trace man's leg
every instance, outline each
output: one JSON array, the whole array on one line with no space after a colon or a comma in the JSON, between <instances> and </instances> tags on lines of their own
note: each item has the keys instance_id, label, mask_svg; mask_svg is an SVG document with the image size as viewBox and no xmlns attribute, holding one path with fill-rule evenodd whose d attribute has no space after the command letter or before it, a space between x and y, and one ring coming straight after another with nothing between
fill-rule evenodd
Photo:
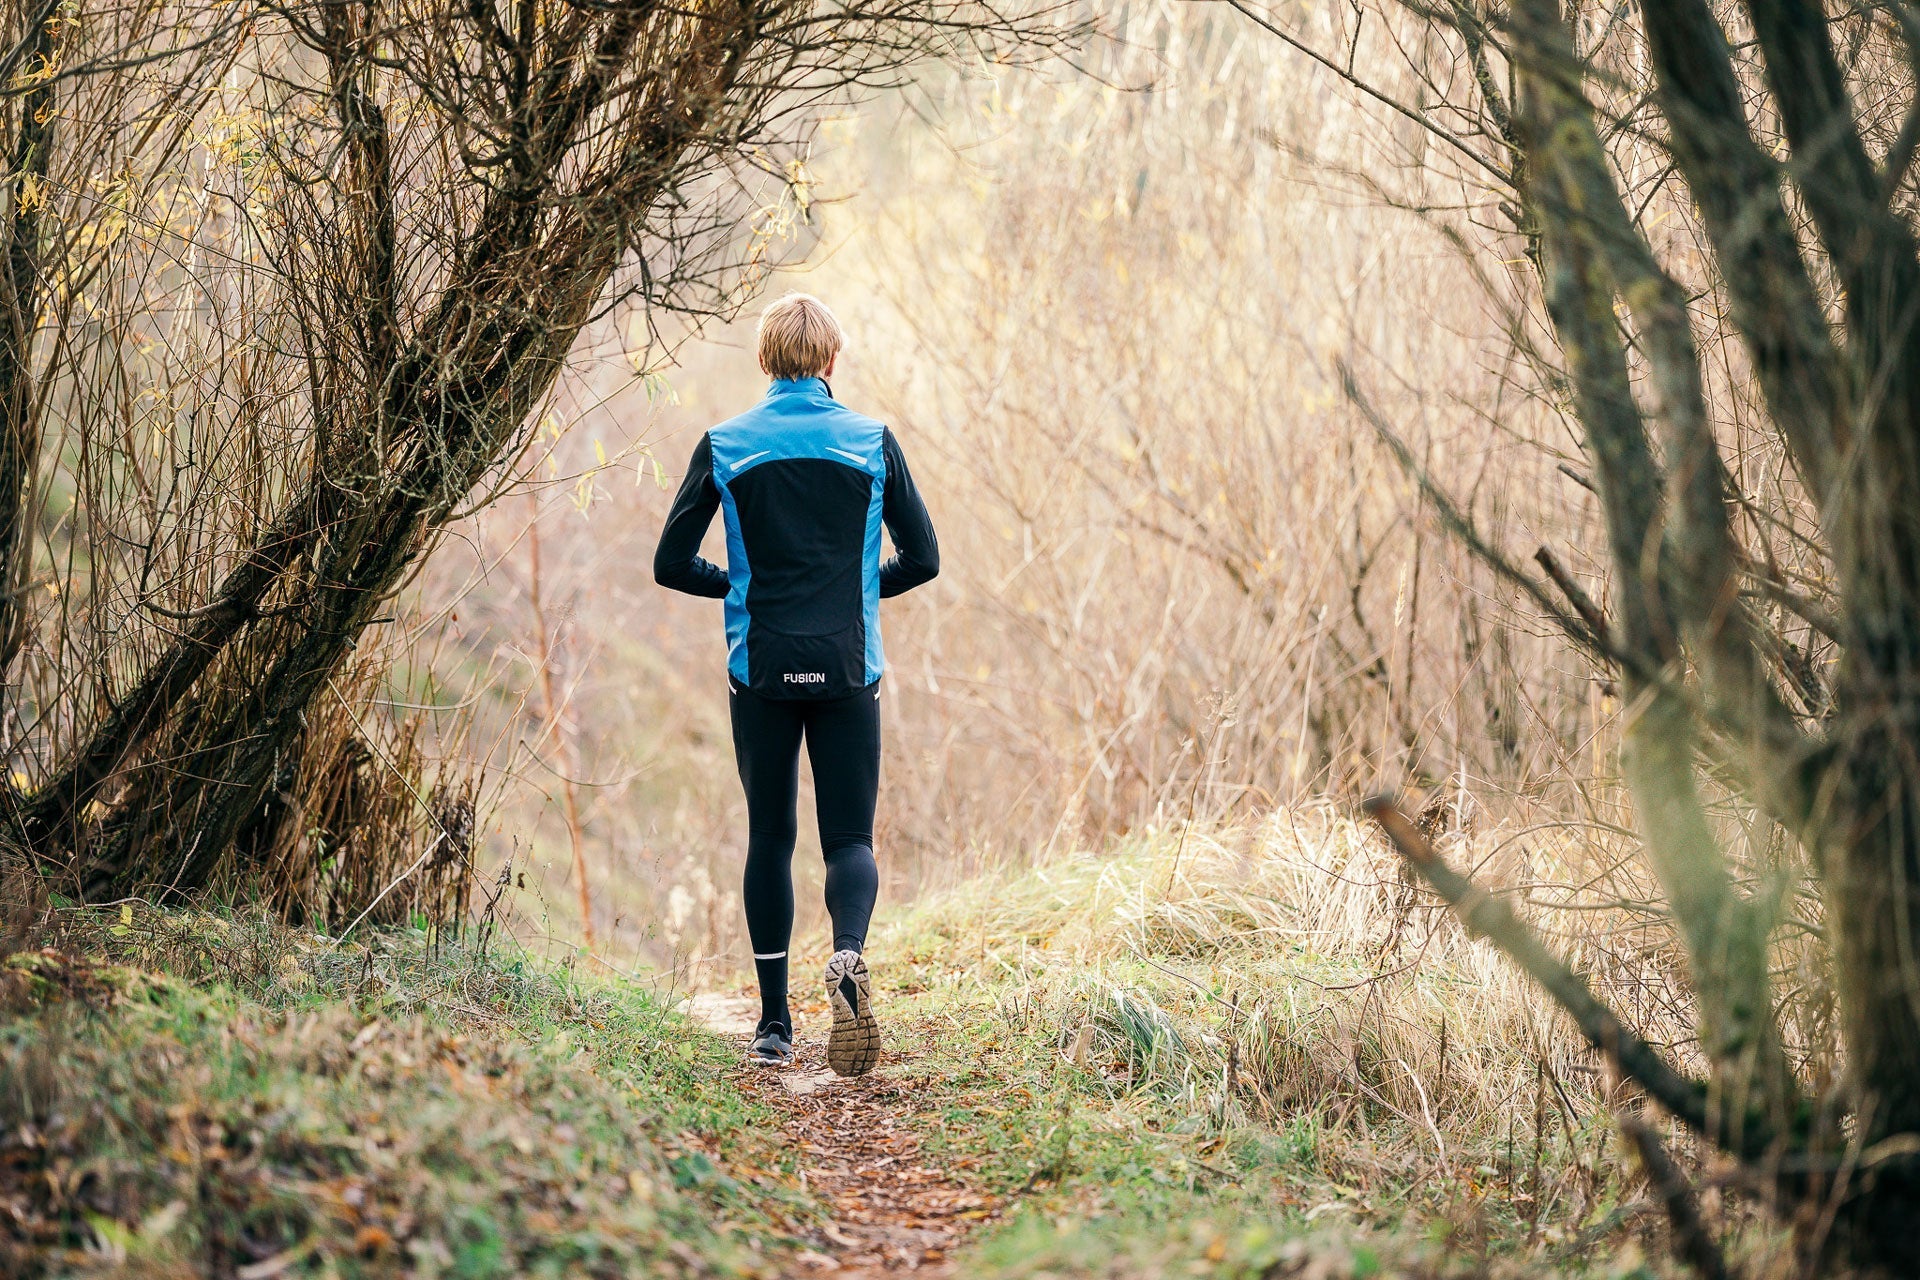
<instances>
[{"instance_id":1,"label":"man's leg","mask_svg":"<svg viewBox=\"0 0 1920 1280\"><path fill-rule=\"evenodd\" d=\"M873 848L873 830L880 766L880 709L877 686L850 697L812 706L806 725L807 748L815 783L817 817L826 869L825 899L833 924L835 950L862 951L878 890L878 873Z\"/></svg>"},{"instance_id":2,"label":"man's leg","mask_svg":"<svg viewBox=\"0 0 1920 1280\"><path fill-rule=\"evenodd\" d=\"M784 1026L791 1040L792 1022L788 1007L788 952L794 912L791 864L797 829L798 759L803 723L794 703L765 699L730 684L730 709L737 765L747 800L749 833L742 892L761 996L760 1031L776 1022Z\"/></svg>"},{"instance_id":3,"label":"man's leg","mask_svg":"<svg viewBox=\"0 0 1920 1280\"><path fill-rule=\"evenodd\" d=\"M835 952L826 968L825 987L833 1017L827 1055L830 1067L842 1076L856 1076L872 1069L880 1053L880 1034L872 1011L870 976L861 953L879 885L871 838L879 774L880 732L879 687L811 709L807 723L807 744L814 775L818 818L827 870L825 895L835 934Z\"/></svg>"}]
</instances>

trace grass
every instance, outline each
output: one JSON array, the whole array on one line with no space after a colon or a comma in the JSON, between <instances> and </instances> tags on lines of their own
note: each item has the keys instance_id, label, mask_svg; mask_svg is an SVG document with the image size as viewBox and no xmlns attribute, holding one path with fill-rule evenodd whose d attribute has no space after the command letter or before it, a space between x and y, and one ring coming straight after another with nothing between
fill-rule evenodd
<instances>
[{"instance_id":1,"label":"grass","mask_svg":"<svg viewBox=\"0 0 1920 1280\"><path fill-rule=\"evenodd\" d=\"M909 1084L924 1157L1008 1206L966 1244L959 1273L984 1280L1422 1276L1674 1276L1661 1222L1611 1132L1612 1097L1580 1044L1489 950L1419 903L1359 827L1311 812L1245 830L1144 832L1116 848L989 875L899 914L870 947L886 1007L892 1073ZM52 949L18 951L0 967L0 1268L6 1275L658 1275L795 1275L803 1230L823 1220L773 1114L739 1088L735 1048L696 1030L641 983L589 980L520 952L403 931L343 944L262 920L133 908L57 914ZM1585 911L1555 941L1656 1035L1683 1024L1659 990L1608 988L1607 948L1658 943L1645 921ZM1705 1211L1736 1257L1765 1266L1780 1244L1749 1205L1714 1192ZM1464 862L1524 857L1535 878L1577 882L1561 848L1489 837L1453 843Z\"/></svg>"},{"instance_id":2,"label":"grass","mask_svg":"<svg viewBox=\"0 0 1920 1280\"><path fill-rule=\"evenodd\" d=\"M484 957L403 933L348 947L265 922L128 909L122 919L69 918L61 948L9 958L10 1015L0 1020L0 1186L10 1221L0 1228L0 1271L11 1276L114 1275L755 1276L775 1274L793 1226L814 1211L762 1115L726 1082L734 1055L636 987L591 985L518 953Z\"/></svg>"},{"instance_id":3,"label":"grass","mask_svg":"<svg viewBox=\"0 0 1920 1280\"><path fill-rule=\"evenodd\" d=\"M916 907L875 943L875 964L909 996L894 1018L912 1046L900 1067L945 1101L932 1150L1015 1198L1014 1208L974 1245L968 1274L990 1277L1493 1275L1642 1276L1679 1274L1666 1259L1664 1228L1612 1129L1609 1096L1588 1052L1490 950L1417 902L1364 830L1329 813L1303 813L1250 830L1144 832L1117 848L994 876ZM1769 1256L1778 1243L1747 1205L1710 1198L1717 1226L1743 1255ZM1621 921L1589 912L1597 940L1564 934L1559 943L1589 964L1627 931ZM1456 842L1463 859L1501 857L1500 841ZM1522 850L1546 874L1548 847ZM1656 1034L1679 1026L1648 1018Z\"/></svg>"}]
</instances>

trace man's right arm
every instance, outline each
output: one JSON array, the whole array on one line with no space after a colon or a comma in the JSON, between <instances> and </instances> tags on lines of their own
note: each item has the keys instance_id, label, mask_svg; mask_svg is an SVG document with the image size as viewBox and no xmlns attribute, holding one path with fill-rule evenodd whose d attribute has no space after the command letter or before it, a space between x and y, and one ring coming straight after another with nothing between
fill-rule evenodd
<instances>
[{"instance_id":1,"label":"man's right arm","mask_svg":"<svg viewBox=\"0 0 1920 1280\"><path fill-rule=\"evenodd\" d=\"M719 494L712 475L711 446L707 435L703 434L694 452L660 538L654 560L655 581L665 587L706 598L724 598L730 587L727 571L698 555L701 543L719 504Z\"/></svg>"}]
</instances>

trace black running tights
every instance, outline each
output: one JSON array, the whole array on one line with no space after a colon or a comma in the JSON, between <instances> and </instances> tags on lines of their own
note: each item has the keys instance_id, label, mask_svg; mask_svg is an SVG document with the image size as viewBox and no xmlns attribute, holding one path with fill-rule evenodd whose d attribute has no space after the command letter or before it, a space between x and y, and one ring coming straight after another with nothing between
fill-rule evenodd
<instances>
[{"instance_id":1,"label":"black running tights","mask_svg":"<svg viewBox=\"0 0 1920 1280\"><path fill-rule=\"evenodd\" d=\"M833 925L835 950L862 949L879 885L872 835L879 775L880 711L878 684L846 697L828 700L767 699L731 683L730 708L736 760L748 803L749 835L742 895L762 993L762 1023L781 1022L792 1028L786 1005L787 960L794 910L791 864L797 833L798 760L803 737L813 773L820 840L826 867L825 900Z\"/></svg>"}]
</instances>

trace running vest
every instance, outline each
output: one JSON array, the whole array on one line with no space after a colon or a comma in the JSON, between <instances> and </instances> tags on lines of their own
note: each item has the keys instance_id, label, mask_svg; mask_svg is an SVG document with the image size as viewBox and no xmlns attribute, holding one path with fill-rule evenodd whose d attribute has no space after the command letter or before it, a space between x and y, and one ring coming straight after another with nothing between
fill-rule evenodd
<instances>
[{"instance_id":1,"label":"running vest","mask_svg":"<svg viewBox=\"0 0 1920 1280\"><path fill-rule=\"evenodd\" d=\"M730 674L734 682L766 697L823 699L846 696L878 681L884 668L879 619L883 496L886 480L883 424L840 406L820 378L775 382L759 405L709 431L711 466L726 529L729 589L724 603Z\"/></svg>"}]
</instances>

